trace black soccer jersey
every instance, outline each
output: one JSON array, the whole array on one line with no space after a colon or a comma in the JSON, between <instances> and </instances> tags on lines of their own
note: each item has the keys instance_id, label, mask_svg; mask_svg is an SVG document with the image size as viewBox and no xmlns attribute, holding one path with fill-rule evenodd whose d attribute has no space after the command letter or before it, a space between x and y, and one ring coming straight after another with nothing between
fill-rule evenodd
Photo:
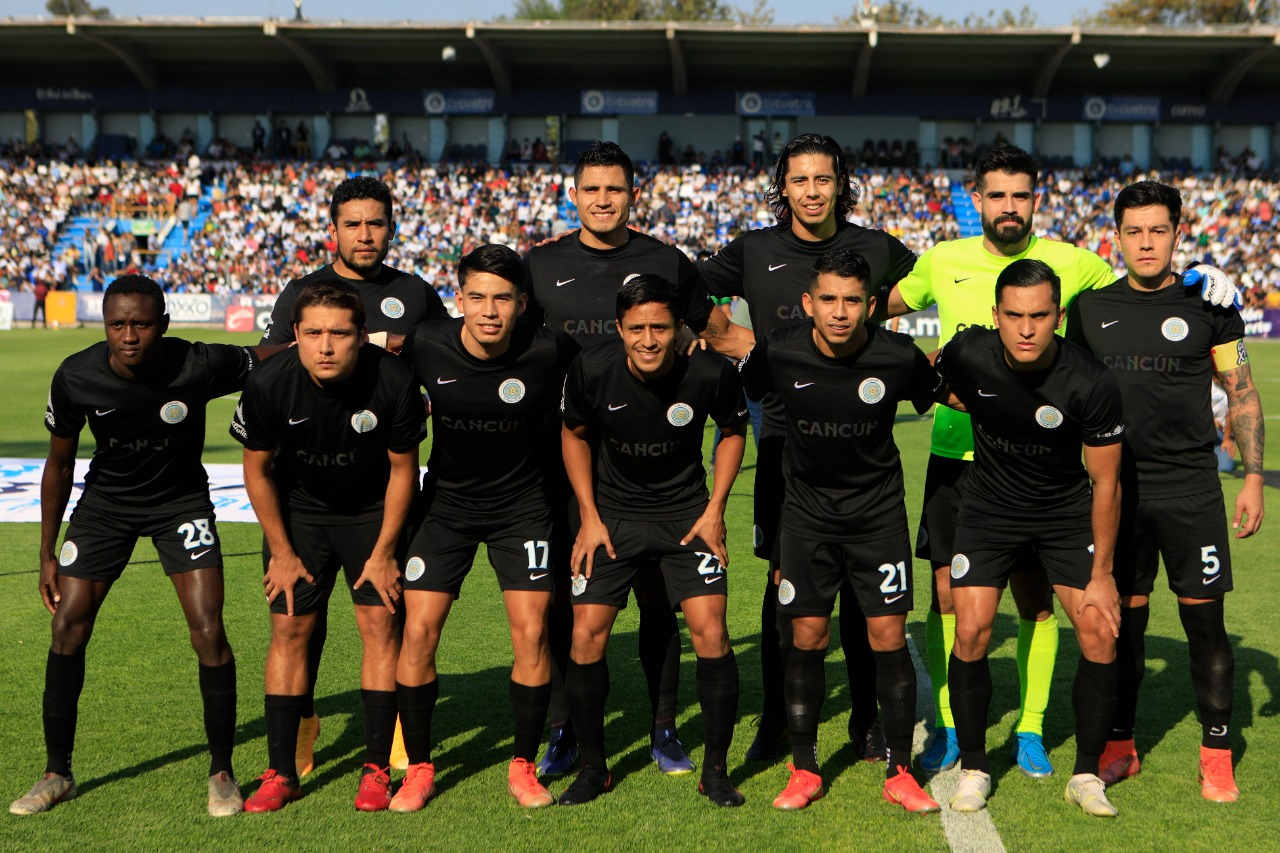
<instances>
[{"instance_id":1,"label":"black soccer jersey","mask_svg":"<svg viewBox=\"0 0 1280 853\"><path fill-rule=\"evenodd\" d=\"M1019 373L1008 366L998 330L970 327L956 334L941 352L935 364L971 416L974 439L974 464L964 500L1000 513L1035 511L1039 516L1088 514L1092 502L1089 478L1080 460L1082 445L1103 446L1122 442L1125 431L1120 390L1113 374L1083 348L1060 340L1052 364L1045 370Z\"/></svg>"},{"instance_id":2,"label":"black soccer jersey","mask_svg":"<svg viewBox=\"0 0 1280 853\"><path fill-rule=\"evenodd\" d=\"M407 338L400 357L413 366L430 397L434 439L423 487L433 516L469 521L497 517L517 518L546 508L542 453L549 424L559 425L556 410L568 366L579 349L570 338L518 317L507 352L493 360L481 360L468 353L461 341L462 319L452 319L423 323Z\"/></svg>"},{"instance_id":3,"label":"black soccer jersey","mask_svg":"<svg viewBox=\"0 0 1280 853\"><path fill-rule=\"evenodd\" d=\"M617 249L599 250L583 245L578 234L530 250L526 258L526 276L523 288L529 299L524 316L575 339L584 348L618 340L616 325L616 298L618 290L630 276L637 274L656 274L677 285L680 293L676 311L695 333L704 329L712 306L698 278L695 267L681 251L644 234L628 231L629 241Z\"/></svg>"},{"instance_id":4,"label":"black soccer jersey","mask_svg":"<svg viewBox=\"0 0 1280 853\"><path fill-rule=\"evenodd\" d=\"M283 505L295 520L322 524L363 522L380 519L390 474L388 451L408 452L426 436L425 411L411 365L371 344L361 347L358 368L348 380L330 385L318 386L300 362L297 349L291 349L274 357L248 381L230 427L232 436L250 450L277 451L272 474Z\"/></svg>"},{"instance_id":5,"label":"black soccer jersey","mask_svg":"<svg viewBox=\"0 0 1280 853\"><path fill-rule=\"evenodd\" d=\"M788 225L781 224L743 234L697 267L708 290L717 298L742 297L747 301L756 338L762 339L775 329L809 322L801 304L801 295L807 290L812 266L819 257L833 249L844 248L856 251L868 262L872 276L869 293L880 296L912 269L917 257L896 238L881 230L869 229L849 223L841 223L835 235L826 240L811 242L798 238ZM774 427L781 427L783 415L780 402L768 397L764 402L766 420Z\"/></svg>"},{"instance_id":6,"label":"black soccer jersey","mask_svg":"<svg viewBox=\"0 0 1280 853\"><path fill-rule=\"evenodd\" d=\"M279 294L273 308L269 325L262 338L261 344L286 344L294 341L293 306L301 290L313 283L324 281L339 281L352 285L360 294L366 310L366 325L369 332L385 332L408 335L418 323L431 318L448 316L448 312L436 291L420 277L397 270L384 264L378 276L371 280L344 278L328 265L299 279L291 280Z\"/></svg>"},{"instance_id":7,"label":"black soccer jersey","mask_svg":"<svg viewBox=\"0 0 1280 853\"><path fill-rule=\"evenodd\" d=\"M781 524L789 533L820 541L855 542L877 539L906 529L903 480L899 453L892 434L898 400L908 400L921 414L931 406L942 383L937 373L909 336L871 326L866 344L855 354L836 359L819 352L813 339L813 323L777 329L759 341L739 368L751 395L774 394L785 409L787 434L784 457L785 497Z\"/></svg>"},{"instance_id":8,"label":"black soccer jersey","mask_svg":"<svg viewBox=\"0 0 1280 853\"><path fill-rule=\"evenodd\" d=\"M256 361L251 350L239 346L195 343L172 337L162 339L159 374L143 382L120 377L109 365L109 346L103 341L65 359L53 377L45 417L46 426L53 435L68 438L78 435L87 421L97 445L86 476L86 499L98 498L133 507L160 507L184 496L207 493L208 479L200 458L204 446L206 402L242 388Z\"/></svg>"},{"instance_id":9,"label":"black soccer jersey","mask_svg":"<svg viewBox=\"0 0 1280 853\"><path fill-rule=\"evenodd\" d=\"M629 371L621 342L611 346L600 346L584 352L571 367L564 387L562 417L568 425L586 424L592 433L596 503L602 516L670 521L699 514L709 500L702 457L703 427L709 418L722 427L743 425L748 417L741 384L730 363L716 354L696 350L690 358L679 354L671 371L657 380L641 381Z\"/></svg>"},{"instance_id":10,"label":"black soccer jersey","mask_svg":"<svg viewBox=\"0 0 1280 853\"><path fill-rule=\"evenodd\" d=\"M1081 342L1115 373L1125 400L1126 424L1124 472L1127 480L1135 476L1143 498L1179 497L1213 490L1220 487L1213 448L1216 440L1210 401L1211 380L1215 371L1212 348L1244 339L1244 323L1235 308L1218 308L1203 301L1197 288L1182 287L1181 281L1154 292L1138 291L1123 278L1107 287L1081 294L1071 308L1067 337Z\"/></svg>"}]
</instances>

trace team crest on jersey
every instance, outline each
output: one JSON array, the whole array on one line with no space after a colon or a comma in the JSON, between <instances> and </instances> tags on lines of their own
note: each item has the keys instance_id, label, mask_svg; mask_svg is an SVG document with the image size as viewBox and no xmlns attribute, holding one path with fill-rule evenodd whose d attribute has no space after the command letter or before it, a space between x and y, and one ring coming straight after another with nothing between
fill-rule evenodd
<instances>
[{"instance_id":1,"label":"team crest on jersey","mask_svg":"<svg viewBox=\"0 0 1280 853\"><path fill-rule=\"evenodd\" d=\"M59 554L59 564L63 566L70 566L78 559L78 548L73 541L67 540L62 547Z\"/></svg>"},{"instance_id":2,"label":"team crest on jersey","mask_svg":"<svg viewBox=\"0 0 1280 853\"><path fill-rule=\"evenodd\" d=\"M571 588L573 596L581 596L586 590L588 580L586 576L582 574L580 574L573 578Z\"/></svg>"},{"instance_id":3,"label":"team crest on jersey","mask_svg":"<svg viewBox=\"0 0 1280 853\"><path fill-rule=\"evenodd\" d=\"M1047 429L1053 429L1059 427L1063 421L1062 413L1054 407L1050 406L1042 406L1036 410L1035 417L1037 423L1041 426Z\"/></svg>"},{"instance_id":4,"label":"team crest on jersey","mask_svg":"<svg viewBox=\"0 0 1280 853\"><path fill-rule=\"evenodd\" d=\"M922 525L918 527L916 547L918 549L922 548L927 545L929 537L927 529Z\"/></svg>"},{"instance_id":5,"label":"team crest on jersey","mask_svg":"<svg viewBox=\"0 0 1280 853\"><path fill-rule=\"evenodd\" d=\"M788 605L794 601L796 593L794 585L788 580L783 579L778 588L778 602L783 605Z\"/></svg>"},{"instance_id":6,"label":"team crest on jersey","mask_svg":"<svg viewBox=\"0 0 1280 853\"><path fill-rule=\"evenodd\" d=\"M404 315L405 311L404 304L399 300L393 297L387 297L382 301L380 306L383 314L389 318L394 319L398 319Z\"/></svg>"},{"instance_id":7,"label":"team crest on jersey","mask_svg":"<svg viewBox=\"0 0 1280 853\"><path fill-rule=\"evenodd\" d=\"M956 554L953 558L950 568L950 574L953 579L961 579L967 574L970 568L970 560L963 554Z\"/></svg>"},{"instance_id":8,"label":"team crest on jersey","mask_svg":"<svg viewBox=\"0 0 1280 853\"><path fill-rule=\"evenodd\" d=\"M368 410L362 410L351 416L351 427L358 433L367 433L373 431L377 426L378 420L375 414Z\"/></svg>"},{"instance_id":9,"label":"team crest on jersey","mask_svg":"<svg viewBox=\"0 0 1280 853\"><path fill-rule=\"evenodd\" d=\"M177 424L183 421L188 416L189 410L187 405L181 401L171 401L163 405L160 411L160 418L167 423L172 424Z\"/></svg>"},{"instance_id":10,"label":"team crest on jersey","mask_svg":"<svg viewBox=\"0 0 1280 853\"><path fill-rule=\"evenodd\" d=\"M884 398L885 392L885 387L883 381L873 376L862 381L858 388L858 394L860 399L867 404L874 404L879 402Z\"/></svg>"},{"instance_id":11,"label":"team crest on jersey","mask_svg":"<svg viewBox=\"0 0 1280 853\"><path fill-rule=\"evenodd\" d=\"M681 427L689 424L693 419L693 409L688 405L684 403L676 403L667 410L667 418L670 424L677 427Z\"/></svg>"},{"instance_id":12,"label":"team crest on jersey","mask_svg":"<svg viewBox=\"0 0 1280 853\"><path fill-rule=\"evenodd\" d=\"M510 378L501 383L499 390L499 395L503 402L514 404L520 402L524 397L526 393L526 386L522 381L516 378Z\"/></svg>"},{"instance_id":13,"label":"team crest on jersey","mask_svg":"<svg viewBox=\"0 0 1280 853\"><path fill-rule=\"evenodd\" d=\"M1161 331L1164 337L1169 340L1175 342L1181 341L1186 338L1189 332L1189 328L1186 322L1182 318L1176 317L1170 317L1164 321L1161 327Z\"/></svg>"},{"instance_id":14,"label":"team crest on jersey","mask_svg":"<svg viewBox=\"0 0 1280 853\"><path fill-rule=\"evenodd\" d=\"M405 578L409 581L417 581L423 576L425 569L424 561L419 557L413 557L407 561L405 568Z\"/></svg>"}]
</instances>

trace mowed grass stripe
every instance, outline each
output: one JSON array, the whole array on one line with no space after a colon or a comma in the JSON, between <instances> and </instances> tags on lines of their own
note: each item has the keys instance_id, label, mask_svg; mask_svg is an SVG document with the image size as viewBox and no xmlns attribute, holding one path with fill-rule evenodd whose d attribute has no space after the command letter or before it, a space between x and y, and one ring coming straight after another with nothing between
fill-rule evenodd
<instances>
[{"instance_id":1,"label":"mowed grass stripe","mask_svg":"<svg viewBox=\"0 0 1280 853\"><path fill-rule=\"evenodd\" d=\"M816 844L826 849L945 850L949 845L939 818L910 816L880 799L883 767L854 761L846 736L849 690L839 649L830 654L819 747L828 796L803 814L778 814L768 804L786 782L785 761L760 766L742 763L760 703L758 684L759 601L765 566L750 555L754 452L750 450L730 504L730 628L742 675L743 696L731 759L732 775L749 801L741 810L716 810L695 793L696 779L662 777L648 759L648 702L636 655L636 608L622 612L609 650L613 685L607 729L619 789L589 806L525 813L507 796L504 772L511 744L506 688L510 663L509 639L497 587L483 552L452 614L440 651L442 698L435 726L441 796L418 815L363 815L351 808L363 740L358 697L359 645L348 599L336 595L318 700L326 725L318 745L319 770L303 784L307 796L278 815L212 820L204 812L206 763L194 658L175 596L154 562L129 567L103 609L90 650L75 763L83 797L40 817L0 817L0 849L41 849L89 843L94 849L223 849L282 845L297 849L440 847L531 850L596 844L614 849L701 848L756 851ZM1138 735L1144 773L1112 789L1120 821L1089 820L1060 800L1074 754L1069 690L1078 648L1065 630L1045 734L1058 774L1044 782L1022 778L1007 751L1017 709L1016 613L1003 602L992 645L995 694L988 740L996 789L989 814L1009 850L1115 849L1134 845L1182 850L1271 849L1279 784L1271 771L1280 757L1280 637L1270 627L1280 596L1270 578L1269 529L1264 533L1233 548L1237 592L1228 597L1227 623L1237 648L1236 735L1242 802L1228 808L1200 801L1195 778L1199 737L1182 633L1172 595L1161 588L1154 601ZM0 524L0 616L6 647L0 657L0 781L11 800L34 783L43 765L40 707L49 620L36 595L37 524ZM261 595L260 533L254 524L220 524L227 561L227 629L238 659L240 721L235 767L245 787L266 765L261 678L269 626ZM41 422L50 377L61 358L101 338L101 330L21 331L0 334L0 378L7 402L0 414L0 456L44 456L48 440ZM906 473L908 516L918 516L931 422L904 418L896 428ZM235 397L211 403L206 451L209 462L238 462L241 451L226 432ZM697 760L702 746L691 650L686 640L681 695L681 736ZM1256 378L1280 376L1280 347L1251 342ZM916 608L907 627L923 638L929 566L916 563ZM257 336L183 329L174 335L251 344ZM1230 507L1239 480L1223 477ZM1267 499L1274 504L1277 473L1268 474ZM139 545L138 560L155 559L150 544ZM85 434L80 453L90 455L93 440Z\"/></svg>"}]
</instances>

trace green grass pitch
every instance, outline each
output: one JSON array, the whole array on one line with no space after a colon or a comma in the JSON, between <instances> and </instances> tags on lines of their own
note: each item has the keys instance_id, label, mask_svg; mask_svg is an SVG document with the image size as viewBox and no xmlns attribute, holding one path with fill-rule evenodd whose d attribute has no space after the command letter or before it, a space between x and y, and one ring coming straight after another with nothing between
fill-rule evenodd
<instances>
[{"instance_id":1,"label":"green grass pitch","mask_svg":"<svg viewBox=\"0 0 1280 853\"><path fill-rule=\"evenodd\" d=\"M0 849L413 849L842 849L917 850L947 848L947 837L938 816L912 816L880 799L883 767L854 761L846 736L849 694L839 649L830 654L819 748L828 797L803 813L778 813L768 805L787 780L786 764L744 764L758 709L758 613L764 567L750 552L754 451L750 450L730 503L730 627L742 674L740 718L731 755L731 775L748 799L744 808L718 811L695 793L696 777L663 777L648 759L648 703L636 653L636 609L630 606L620 617L609 649L613 682L606 730L618 789L590 806L523 812L507 794L504 781L511 740L506 690L510 661L507 629L493 576L482 556L450 618L439 654L442 696L435 720L439 797L418 815L360 814L352 808L363 738L358 695L359 642L346 600L336 596L317 699L323 721L316 772L304 781L305 797L279 814L215 820L205 814L205 752L194 661L176 600L145 542L102 610L89 651L76 754L80 799L37 817L0 816ZM1195 776L1199 738L1184 641L1171 592L1159 587L1153 605L1138 735L1144 771L1111 791L1121 815L1115 822L1090 819L1061 801L1074 753L1069 692L1078 650L1069 631L1064 631L1045 734L1057 772L1050 780L1030 781L1014 770L1008 749L1017 701L1014 649L1017 617L1005 597L992 644L995 695L988 739L996 785L989 815L1008 850L1272 850L1280 788L1274 769L1280 764L1280 634L1273 629L1280 591L1272 581L1274 521L1258 536L1234 545L1236 592L1228 597L1227 623L1237 651L1234 735L1242 800L1229 807L1201 801ZM0 528L0 790L9 800L22 794L42 771L41 698L49 619L36 594L38 525L4 523ZM268 623L260 592L259 532L253 524L223 524L228 632L238 660L240 712L235 768L246 787L266 766L261 696ZM48 444L41 420L49 380L60 358L101 338L98 330L49 332L21 330L0 334L0 456L44 457ZM908 515L919 514L930 421L903 416L896 431L906 470ZM690 647L686 639L680 698L682 739L697 760L702 746ZM1251 350L1265 410L1280 412L1280 348L1260 341ZM235 398L210 405L206 461L238 462L239 450L226 432ZM922 652L928 566L916 562L916 608L907 625ZM248 343L254 336L176 329L177 336ZM1273 461L1266 498L1275 507L1279 480ZM1223 476L1229 506L1240 480Z\"/></svg>"}]
</instances>

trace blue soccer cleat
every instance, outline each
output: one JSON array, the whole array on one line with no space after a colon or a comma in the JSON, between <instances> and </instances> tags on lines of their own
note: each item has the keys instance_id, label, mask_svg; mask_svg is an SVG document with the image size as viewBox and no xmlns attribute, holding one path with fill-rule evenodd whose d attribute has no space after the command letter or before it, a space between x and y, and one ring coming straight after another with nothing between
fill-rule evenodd
<instances>
[{"instance_id":1,"label":"blue soccer cleat","mask_svg":"<svg viewBox=\"0 0 1280 853\"><path fill-rule=\"evenodd\" d=\"M921 767L926 773L935 774L951 769L958 763L960 755L955 729L951 727L942 727L935 729L932 739L920 758Z\"/></svg>"},{"instance_id":2,"label":"blue soccer cleat","mask_svg":"<svg viewBox=\"0 0 1280 853\"><path fill-rule=\"evenodd\" d=\"M654 730L651 742L651 756L658 766L661 772L668 775L679 775L694 772L695 764L685 751L673 727Z\"/></svg>"},{"instance_id":3,"label":"blue soccer cleat","mask_svg":"<svg viewBox=\"0 0 1280 853\"><path fill-rule=\"evenodd\" d=\"M578 758L578 747L573 730L569 727L553 726L549 737L546 751L537 764L536 769L537 776L556 776L566 774L571 770Z\"/></svg>"},{"instance_id":4,"label":"blue soccer cleat","mask_svg":"<svg viewBox=\"0 0 1280 853\"><path fill-rule=\"evenodd\" d=\"M1031 778L1045 778L1051 776L1053 772L1053 768L1042 741L1042 736L1034 733L1019 732L1016 739L1015 754L1017 764L1022 773Z\"/></svg>"}]
</instances>

